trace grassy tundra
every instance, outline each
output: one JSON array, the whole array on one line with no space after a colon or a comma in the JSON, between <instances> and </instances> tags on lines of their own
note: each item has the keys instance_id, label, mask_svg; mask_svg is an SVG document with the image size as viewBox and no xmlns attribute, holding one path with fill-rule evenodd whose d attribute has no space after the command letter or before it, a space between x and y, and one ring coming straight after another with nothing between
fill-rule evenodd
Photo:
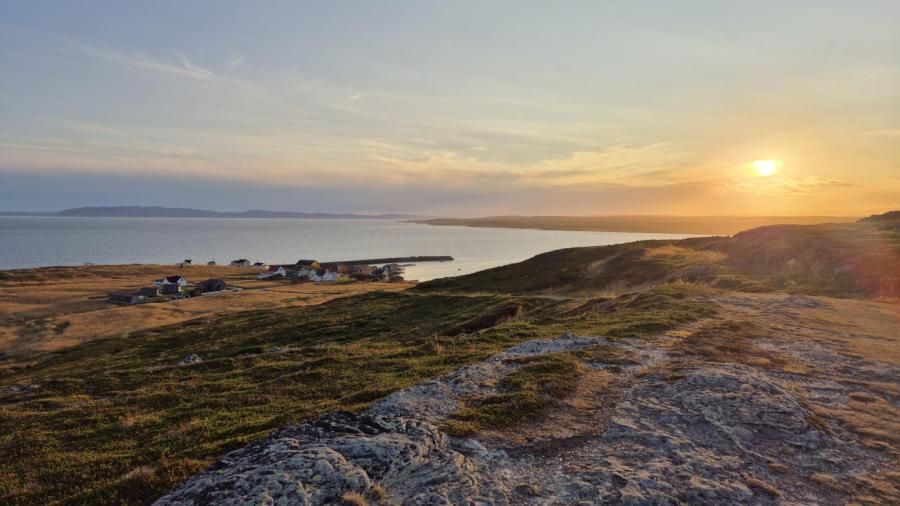
<instances>
[{"instance_id":1,"label":"grassy tundra","mask_svg":"<svg viewBox=\"0 0 900 506\"><path fill-rule=\"evenodd\" d=\"M394 391L486 357L520 342L570 332L635 340L703 320L718 312L716 298L740 291L758 293L784 291L869 298L897 296L895 280L900 269L897 227L888 222L765 228L725 238L660 241L554 251L517 264L450 279L432 281L404 291L362 293L307 306L243 310L169 327L87 339L63 348L6 358L0 377L0 502L15 504L147 504L222 455L278 428L334 410L358 410ZM573 390L571 382L581 374L574 356L558 355L530 361L502 383L503 393L460 411L444 429L457 434L509 427L545 413ZM686 342L710 360L729 360L743 351L709 344L717 335L698 334ZM865 300L847 311L882 311L896 302L874 306ZM202 362L184 367L175 364L189 353L201 356ZM749 350L753 344L745 339L731 343ZM608 350L586 350L604 356Z\"/></svg>"}]
</instances>

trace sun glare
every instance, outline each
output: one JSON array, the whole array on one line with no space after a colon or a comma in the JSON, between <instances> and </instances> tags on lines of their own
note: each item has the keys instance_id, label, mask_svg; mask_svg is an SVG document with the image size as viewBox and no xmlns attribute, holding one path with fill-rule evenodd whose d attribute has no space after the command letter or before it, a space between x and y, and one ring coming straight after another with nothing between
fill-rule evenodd
<instances>
[{"instance_id":1,"label":"sun glare","mask_svg":"<svg viewBox=\"0 0 900 506\"><path fill-rule=\"evenodd\" d=\"M765 177L773 175L777 173L779 165L778 161L774 160L756 160L751 164L754 169L759 176Z\"/></svg>"}]
</instances>

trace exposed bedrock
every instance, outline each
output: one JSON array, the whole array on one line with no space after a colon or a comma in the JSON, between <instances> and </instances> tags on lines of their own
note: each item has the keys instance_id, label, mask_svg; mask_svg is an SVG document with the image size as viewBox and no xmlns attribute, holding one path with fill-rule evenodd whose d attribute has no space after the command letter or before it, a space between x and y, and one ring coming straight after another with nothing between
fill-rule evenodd
<instances>
[{"instance_id":1,"label":"exposed bedrock","mask_svg":"<svg viewBox=\"0 0 900 506\"><path fill-rule=\"evenodd\" d=\"M266 439L232 453L159 500L157 504L338 504L347 492L358 492L372 504L612 504L645 505L668 504L830 504L839 502L808 479L812 472L824 472L839 478L866 471L867 461L861 449L838 438L810 413L794 387L760 369L734 364L677 365L642 342L619 342L596 338L565 336L555 340L527 342L479 364L474 364L392 395L360 414L337 412L282 430ZM530 453L490 438L453 439L436 428L463 398L491 393L497 379L510 372L514 357L583 348L597 344L624 347L655 361L651 369L629 371L620 396L608 416L608 426L602 434L549 454Z\"/></svg>"}]
</instances>

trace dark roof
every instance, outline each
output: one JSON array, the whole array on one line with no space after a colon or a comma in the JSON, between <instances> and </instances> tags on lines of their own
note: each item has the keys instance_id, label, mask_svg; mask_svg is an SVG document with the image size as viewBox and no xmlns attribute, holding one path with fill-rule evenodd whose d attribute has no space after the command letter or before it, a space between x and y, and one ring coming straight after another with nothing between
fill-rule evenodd
<instances>
[{"instance_id":1,"label":"dark roof","mask_svg":"<svg viewBox=\"0 0 900 506\"><path fill-rule=\"evenodd\" d=\"M165 279L170 282L176 282L181 279L184 278L180 275L174 275L170 276L167 276Z\"/></svg>"},{"instance_id":2,"label":"dark roof","mask_svg":"<svg viewBox=\"0 0 900 506\"><path fill-rule=\"evenodd\" d=\"M295 265L302 266L306 266L311 265L314 263L319 263L315 260L302 259L297 261Z\"/></svg>"},{"instance_id":3,"label":"dark roof","mask_svg":"<svg viewBox=\"0 0 900 506\"><path fill-rule=\"evenodd\" d=\"M205 291L217 291L226 288L227 284L221 279L215 278L211 278L204 281L199 284L200 288Z\"/></svg>"}]
</instances>

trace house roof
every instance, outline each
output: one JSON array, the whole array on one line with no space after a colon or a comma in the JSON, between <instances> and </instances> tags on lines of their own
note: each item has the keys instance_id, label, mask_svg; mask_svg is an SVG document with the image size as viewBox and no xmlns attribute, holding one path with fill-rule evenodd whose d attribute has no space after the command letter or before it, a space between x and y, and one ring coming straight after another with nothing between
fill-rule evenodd
<instances>
[{"instance_id":1,"label":"house roof","mask_svg":"<svg viewBox=\"0 0 900 506\"><path fill-rule=\"evenodd\" d=\"M268 272L277 272L278 270L283 268L283 266L279 265L270 265L268 268Z\"/></svg>"},{"instance_id":2,"label":"house roof","mask_svg":"<svg viewBox=\"0 0 900 506\"><path fill-rule=\"evenodd\" d=\"M318 262L315 260L302 259L297 261L295 265L300 266L306 266L311 265Z\"/></svg>"},{"instance_id":3,"label":"house roof","mask_svg":"<svg viewBox=\"0 0 900 506\"><path fill-rule=\"evenodd\" d=\"M184 278L180 275L173 275L171 276L167 276L165 279L170 282L176 282Z\"/></svg>"}]
</instances>

